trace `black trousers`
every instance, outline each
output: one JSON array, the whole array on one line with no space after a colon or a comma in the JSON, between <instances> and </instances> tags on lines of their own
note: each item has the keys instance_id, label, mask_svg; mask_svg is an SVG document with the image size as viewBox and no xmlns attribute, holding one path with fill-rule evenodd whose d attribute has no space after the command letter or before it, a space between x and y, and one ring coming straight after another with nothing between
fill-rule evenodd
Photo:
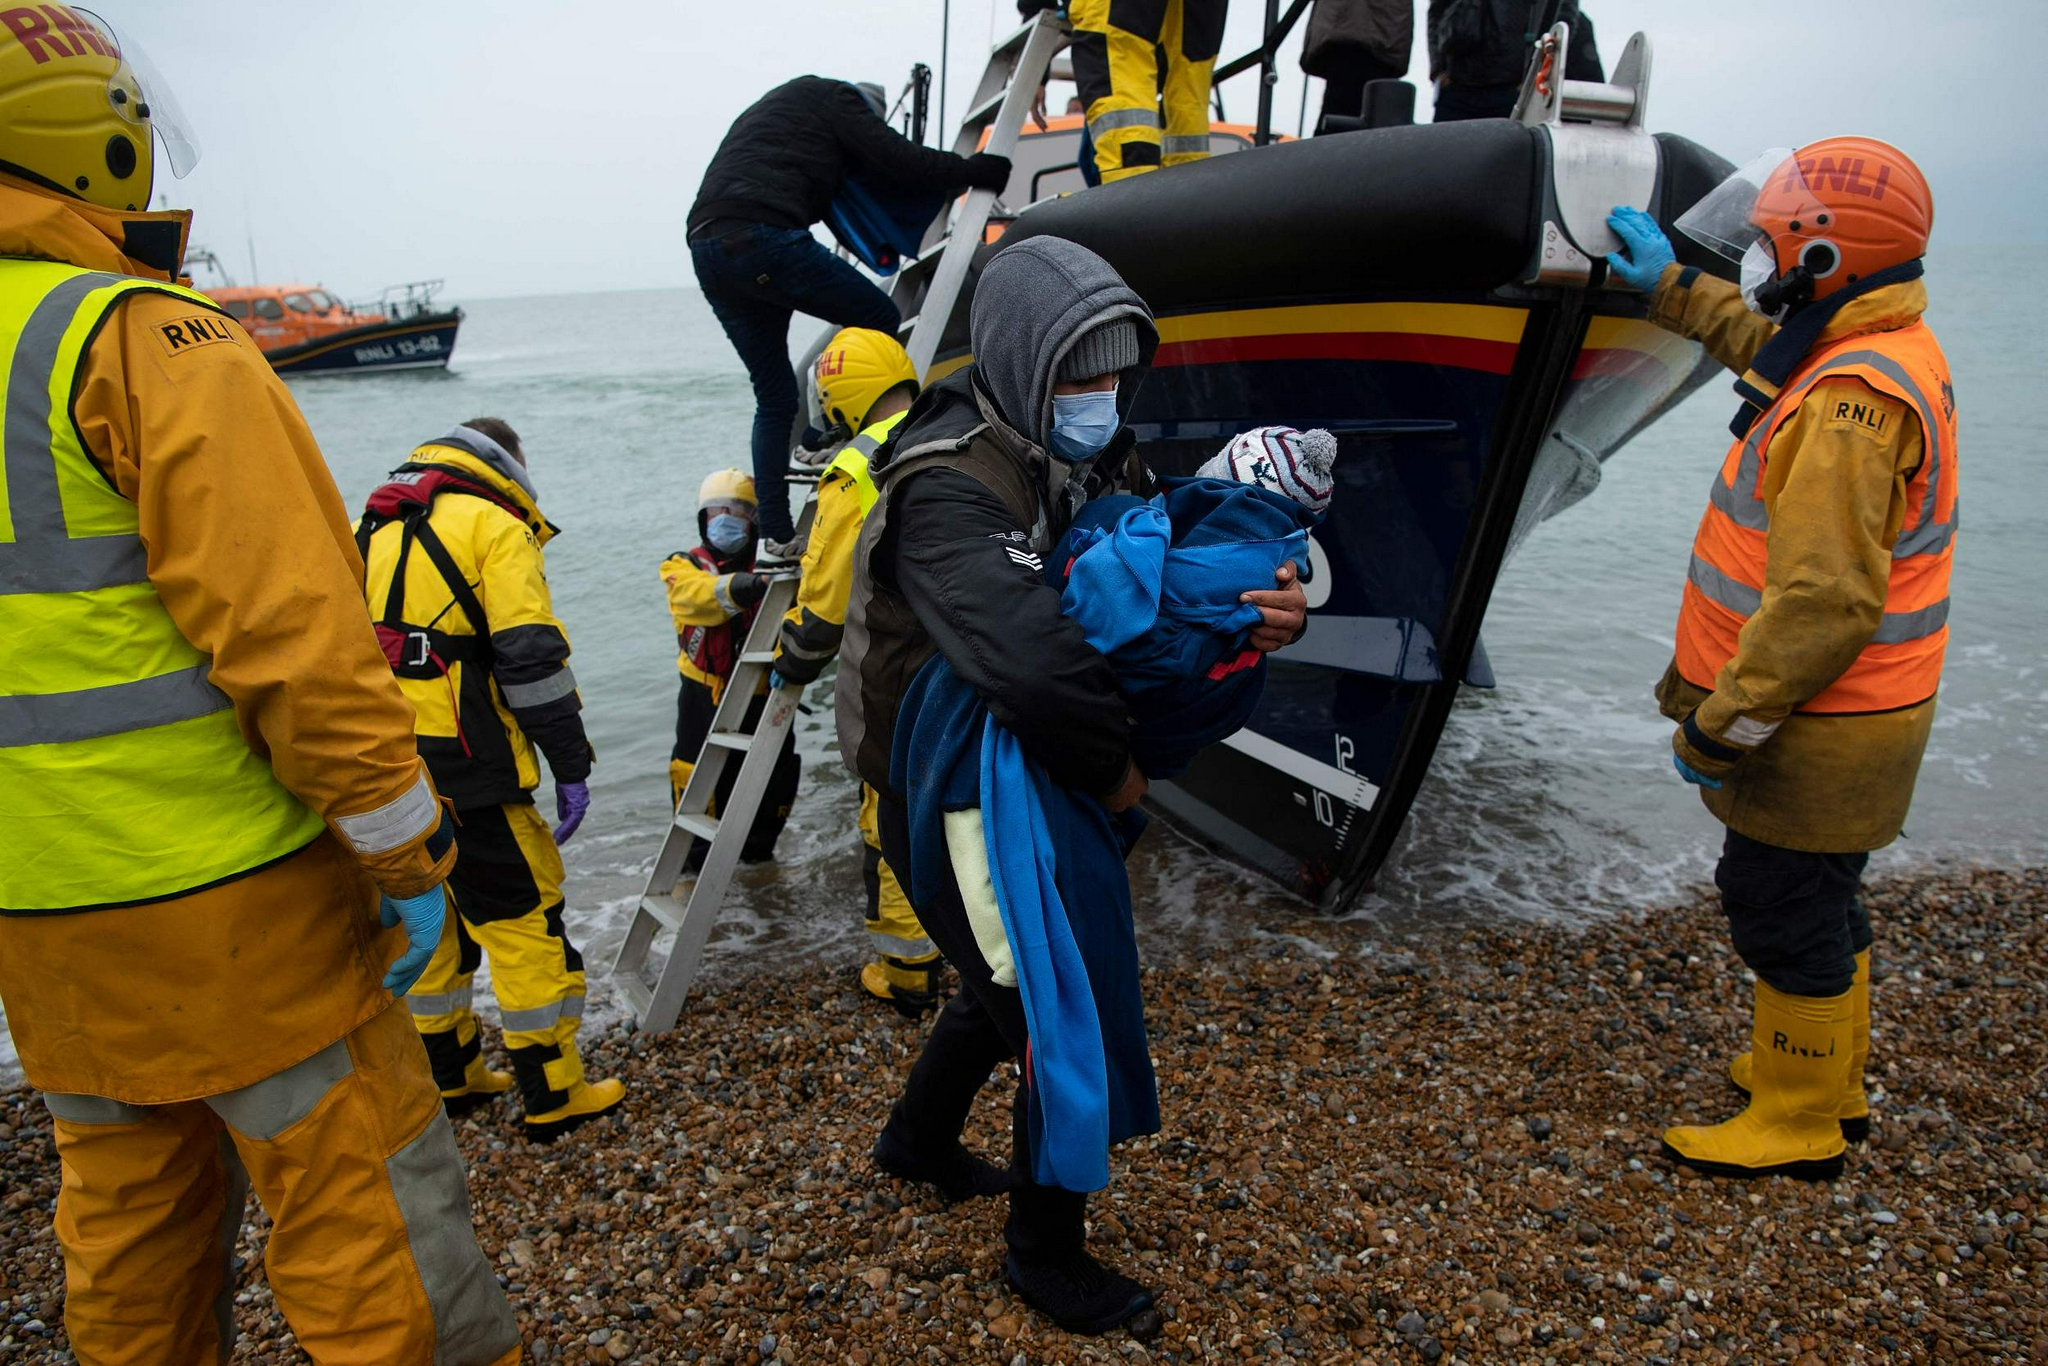
<instances>
[{"instance_id":1,"label":"black trousers","mask_svg":"<svg viewBox=\"0 0 2048 1366\"><path fill-rule=\"evenodd\" d=\"M1485 118L1504 118L1510 115L1520 91L1520 82L1492 85L1461 85L1448 83L1437 88L1433 117L1435 123Z\"/></svg>"},{"instance_id":2,"label":"black trousers","mask_svg":"<svg viewBox=\"0 0 2048 1366\"><path fill-rule=\"evenodd\" d=\"M1331 116L1360 117L1363 112L1366 85L1373 80L1402 78L1406 67L1398 68L1378 58L1361 47L1348 45L1333 52L1326 62L1325 87L1320 113L1324 119Z\"/></svg>"},{"instance_id":3,"label":"black trousers","mask_svg":"<svg viewBox=\"0 0 2048 1366\"><path fill-rule=\"evenodd\" d=\"M959 1140L974 1100L998 1064L1025 1056L1029 1037L1020 991L995 984L972 932L961 896L949 868L942 888L913 905L929 937L959 973L963 986L940 1012L888 1124L916 1151L941 1155ZM1085 1195L1032 1182L1027 1122L1029 1100L1027 1076L1018 1082L1013 1102L1010 1211L1004 1234L1012 1250L1026 1256L1055 1256L1079 1250L1085 1239ZM907 809L884 792L878 800L878 830L884 860L907 875L911 862Z\"/></svg>"},{"instance_id":4,"label":"black trousers","mask_svg":"<svg viewBox=\"0 0 2048 1366\"><path fill-rule=\"evenodd\" d=\"M1795 996L1834 997L1851 989L1855 955L1871 947L1875 933L1857 894L1869 854L1823 854L1779 848L1728 830L1715 875L1736 952L1758 977L1776 990Z\"/></svg>"},{"instance_id":5,"label":"black trousers","mask_svg":"<svg viewBox=\"0 0 2048 1366\"><path fill-rule=\"evenodd\" d=\"M800 784L801 759L796 750L796 734L793 726L786 735L762 801L743 845L741 860L748 863L766 862L774 857L774 848L792 810ZM717 706L708 687L688 677L681 678L676 739L671 758L687 765L695 765L711 729ZM740 756L727 758L715 786L710 813L715 816L725 808L742 766ZM685 868L692 873L700 870L709 851L708 841L694 840ZM749 731L757 727L765 709L766 695L758 695L751 701L744 722ZM680 784L674 796L680 800Z\"/></svg>"}]
</instances>

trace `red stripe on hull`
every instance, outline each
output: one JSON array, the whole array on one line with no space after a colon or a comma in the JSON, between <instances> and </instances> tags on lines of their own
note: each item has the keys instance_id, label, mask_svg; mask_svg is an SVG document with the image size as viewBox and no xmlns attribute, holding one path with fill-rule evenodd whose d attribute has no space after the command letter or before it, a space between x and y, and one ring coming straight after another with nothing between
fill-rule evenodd
<instances>
[{"instance_id":1,"label":"red stripe on hull","mask_svg":"<svg viewBox=\"0 0 2048 1366\"><path fill-rule=\"evenodd\" d=\"M1437 334L1349 332L1263 335L1162 343L1154 360L1155 367L1258 361L1325 359L1406 362L1460 368L1504 375L1510 372L1518 348L1517 344Z\"/></svg>"}]
</instances>

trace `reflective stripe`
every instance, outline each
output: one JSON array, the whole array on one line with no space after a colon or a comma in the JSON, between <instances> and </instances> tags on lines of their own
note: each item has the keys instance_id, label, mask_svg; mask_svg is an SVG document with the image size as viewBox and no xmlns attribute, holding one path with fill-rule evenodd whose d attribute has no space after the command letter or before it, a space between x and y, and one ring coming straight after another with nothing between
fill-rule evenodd
<instances>
[{"instance_id":1,"label":"reflective stripe","mask_svg":"<svg viewBox=\"0 0 2048 1366\"><path fill-rule=\"evenodd\" d=\"M1938 553L1946 547L1952 535L1951 524L1936 522L1945 458L1941 443L1941 433L1927 398L1905 369L1890 357L1877 352L1856 353L1857 357L1904 389L1917 409L1926 448L1925 485L1920 516L1914 527L1902 533L1893 550L1894 560L1920 554Z\"/></svg>"},{"instance_id":2,"label":"reflective stripe","mask_svg":"<svg viewBox=\"0 0 2048 1366\"><path fill-rule=\"evenodd\" d=\"M878 953L905 959L915 960L928 957L938 951L928 938L912 939L876 931L870 931L870 939Z\"/></svg>"},{"instance_id":3,"label":"reflective stripe","mask_svg":"<svg viewBox=\"0 0 2048 1366\"><path fill-rule=\"evenodd\" d=\"M1757 444L1762 432L1760 423L1759 430L1753 432L1743 445L1736 478L1732 487L1716 471L1710 491L1710 500L1713 506L1740 526L1751 530L1766 531L1769 525L1768 512L1755 492L1760 478L1760 458Z\"/></svg>"},{"instance_id":4,"label":"reflective stripe","mask_svg":"<svg viewBox=\"0 0 2048 1366\"><path fill-rule=\"evenodd\" d=\"M883 442L864 432L848 443L851 448L859 452L862 457L871 459L875 452L879 450Z\"/></svg>"},{"instance_id":5,"label":"reflective stripe","mask_svg":"<svg viewBox=\"0 0 2048 1366\"><path fill-rule=\"evenodd\" d=\"M1945 597L1938 602L1914 611L1898 613L1886 613L1872 639L1873 643L1891 644L1920 639L1935 634L1946 625L1950 609L1950 599Z\"/></svg>"},{"instance_id":6,"label":"reflective stripe","mask_svg":"<svg viewBox=\"0 0 2048 1366\"><path fill-rule=\"evenodd\" d=\"M521 1339L513 1312L476 1240L463 1163L445 1113L439 1106L421 1134L384 1161L384 1167L406 1233L411 1259L432 1315L435 1366L485 1366L517 1350Z\"/></svg>"},{"instance_id":7,"label":"reflective stripe","mask_svg":"<svg viewBox=\"0 0 2048 1366\"><path fill-rule=\"evenodd\" d=\"M1167 135L1162 140L1162 155L1207 155L1211 150L1211 142L1209 136L1205 135Z\"/></svg>"},{"instance_id":8,"label":"reflective stripe","mask_svg":"<svg viewBox=\"0 0 2048 1366\"><path fill-rule=\"evenodd\" d=\"M580 1018L583 1013L585 998L582 994L575 994L555 1003L524 1010L501 1010L501 1026L504 1031L537 1032L551 1028L563 1018Z\"/></svg>"},{"instance_id":9,"label":"reflective stripe","mask_svg":"<svg viewBox=\"0 0 2048 1366\"><path fill-rule=\"evenodd\" d=\"M739 616L744 610L731 597L729 591L731 574L722 574L714 578L714 599L730 618Z\"/></svg>"},{"instance_id":10,"label":"reflective stripe","mask_svg":"<svg viewBox=\"0 0 2048 1366\"><path fill-rule=\"evenodd\" d=\"M1754 614L1761 607L1761 590L1733 579L1696 554L1692 558L1689 573L1690 581L1710 600L1745 618Z\"/></svg>"},{"instance_id":11,"label":"reflective stripe","mask_svg":"<svg viewBox=\"0 0 2048 1366\"><path fill-rule=\"evenodd\" d=\"M95 272L70 277L51 290L35 307L18 338L8 374L3 464L14 541L0 544L0 594L78 592L145 581L146 554L138 536L128 534L70 539L64 515L50 428L50 386L62 341L84 298L98 289L126 282L127 276Z\"/></svg>"},{"instance_id":12,"label":"reflective stripe","mask_svg":"<svg viewBox=\"0 0 2048 1366\"><path fill-rule=\"evenodd\" d=\"M353 1060L345 1037L300 1062L248 1087L205 1098L205 1104L240 1136L268 1141L305 1118L340 1081L354 1073Z\"/></svg>"},{"instance_id":13,"label":"reflective stripe","mask_svg":"<svg viewBox=\"0 0 2048 1366\"><path fill-rule=\"evenodd\" d=\"M1761 591L1728 576L1695 554L1690 562L1689 579L1708 599L1745 619L1755 614L1763 604ZM1912 612L1884 613L1870 643L1888 644L1900 643L1933 635L1947 623L1951 600L1945 597L1938 602Z\"/></svg>"},{"instance_id":14,"label":"reflective stripe","mask_svg":"<svg viewBox=\"0 0 2048 1366\"><path fill-rule=\"evenodd\" d=\"M59 693L0 695L0 748L64 743L132 732L205 716L232 707L229 698L207 680L210 664L201 664L152 677L99 687Z\"/></svg>"},{"instance_id":15,"label":"reflective stripe","mask_svg":"<svg viewBox=\"0 0 2048 1366\"><path fill-rule=\"evenodd\" d=\"M334 824L359 855L378 855L400 847L420 837L435 827L439 819L438 805L423 773L402 796L383 806L361 814L335 818Z\"/></svg>"},{"instance_id":16,"label":"reflective stripe","mask_svg":"<svg viewBox=\"0 0 2048 1366\"><path fill-rule=\"evenodd\" d=\"M414 1017L434 1017L458 1014L472 1009L473 988L467 986L450 992L434 994L410 992L404 999Z\"/></svg>"},{"instance_id":17,"label":"reflective stripe","mask_svg":"<svg viewBox=\"0 0 2048 1366\"><path fill-rule=\"evenodd\" d=\"M563 664L556 674L537 682L508 685L500 679L499 687L507 705L514 708L528 708L540 706L571 695L576 691L577 683L570 667Z\"/></svg>"},{"instance_id":18,"label":"reflective stripe","mask_svg":"<svg viewBox=\"0 0 2048 1366\"><path fill-rule=\"evenodd\" d=\"M46 1107L55 1118L69 1123L85 1125L115 1125L141 1122L149 1117L151 1107L137 1106L102 1097L82 1094L44 1092L42 1098Z\"/></svg>"},{"instance_id":19,"label":"reflective stripe","mask_svg":"<svg viewBox=\"0 0 2048 1366\"><path fill-rule=\"evenodd\" d=\"M1722 737L1727 743L1745 749L1753 749L1765 742L1781 727L1782 721L1765 723L1750 717L1737 716L1726 728Z\"/></svg>"},{"instance_id":20,"label":"reflective stripe","mask_svg":"<svg viewBox=\"0 0 2048 1366\"><path fill-rule=\"evenodd\" d=\"M1135 127L1156 128L1161 127L1159 115L1155 109L1137 108L1126 108L1108 111L1088 121L1088 129L1092 138L1099 138L1102 134L1119 129Z\"/></svg>"}]
</instances>

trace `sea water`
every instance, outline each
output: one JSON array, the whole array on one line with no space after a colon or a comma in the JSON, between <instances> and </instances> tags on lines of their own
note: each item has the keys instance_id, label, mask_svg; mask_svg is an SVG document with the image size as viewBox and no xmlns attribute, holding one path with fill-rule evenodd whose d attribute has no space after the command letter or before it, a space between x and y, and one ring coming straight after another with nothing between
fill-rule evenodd
<instances>
[{"instance_id":1,"label":"sea water","mask_svg":"<svg viewBox=\"0 0 2048 1366\"><path fill-rule=\"evenodd\" d=\"M567 927L589 964L592 1020L620 1013L603 979L664 833L677 687L675 636L657 570L662 557L696 543L695 489L710 470L746 464L752 398L744 373L697 292L665 291L471 301L449 370L295 380L291 385L351 510L412 448L470 417L501 416L521 433L545 513L562 531L546 550L549 585L568 632L596 759L590 816L566 849ZM1463 692L1402 838L1375 888L1349 911L1403 933L1442 917L1573 918L1654 905L1685 894L1708 878L1722 831L1671 770L1668 734L1649 693L1666 662L1692 535L1726 444L1734 396L1719 377L1609 460L1600 489L1535 532L1502 574L1482 634L1500 686ZM1931 319L1950 355L1960 411L1963 484L1950 648L1939 713L1905 838L1873 860L1878 871L1930 860L2037 861L2048 854L2048 493L2048 341L2029 296L2011 285L2048 261L2048 248L1955 250L1930 260ZM854 968L865 952L855 785L835 752L827 688L813 688L798 728L804 784L774 864L741 870L705 957L708 975L772 972L821 959ZM1147 952L1158 955L1231 940L1303 914L1301 902L1156 824L1134 860L1136 905ZM12 1048L0 1037L0 1077L12 1073ZM544 783L537 800L552 818L553 790ZM799 318L792 340L808 341L812 323Z\"/></svg>"}]
</instances>

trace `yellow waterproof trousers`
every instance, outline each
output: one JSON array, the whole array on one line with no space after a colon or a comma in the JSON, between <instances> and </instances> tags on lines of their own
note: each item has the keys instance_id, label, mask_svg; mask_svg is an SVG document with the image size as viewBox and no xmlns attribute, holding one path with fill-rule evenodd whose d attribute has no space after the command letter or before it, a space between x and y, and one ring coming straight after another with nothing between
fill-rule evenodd
<instances>
[{"instance_id":1,"label":"yellow waterproof trousers","mask_svg":"<svg viewBox=\"0 0 2048 1366\"><path fill-rule=\"evenodd\" d=\"M896 959L906 966L922 965L940 956L922 927L904 889L882 855L877 824L877 792L863 782L858 824L864 845L863 868L867 907L866 927L877 956Z\"/></svg>"},{"instance_id":2,"label":"yellow waterproof trousers","mask_svg":"<svg viewBox=\"0 0 2048 1366\"><path fill-rule=\"evenodd\" d=\"M1209 156L1209 99L1214 65L1222 40L1227 0L1071 0L1069 11L1073 27L1072 62L1100 177L1104 183Z\"/></svg>"},{"instance_id":3,"label":"yellow waterproof trousers","mask_svg":"<svg viewBox=\"0 0 2048 1366\"><path fill-rule=\"evenodd\" d=\"M519 1360L519 1335L513 1313L474 1237L463 1165L420 1046L405 1013L391 1008L311 1057L255 1085L200 1100L141 1107L92 1096L47 1094L63 1178L54 1222L67 1264L66 1329L81 1366L186 1366L227 1361L233 1345L233 1249L251 1187L274 1222L265 1257L268 1282L300 1345L319 1366L491 1366Z\"/></svg>"},{"instance_id":4,"label":"yellow waterproof trousers","mask_svg":"<svg viewBox=\"0 0 2048 1366\"><path fill-rule=\"evenodd\" d=\"M584 1072L575 1041L585 1001L586 978L582 956L567 937L562 919L565 870L549 824L530 803L460 811L457 861L447 884L456 914L445 919L442 943L406 1000L425 1043L437 1084L444 1090L460 1089L467 1064L478 1055L477 1023L472 1010L473 976L487 953L505 1041L528 1115L559 1109Z\"/></svg>"}]
</instances>

